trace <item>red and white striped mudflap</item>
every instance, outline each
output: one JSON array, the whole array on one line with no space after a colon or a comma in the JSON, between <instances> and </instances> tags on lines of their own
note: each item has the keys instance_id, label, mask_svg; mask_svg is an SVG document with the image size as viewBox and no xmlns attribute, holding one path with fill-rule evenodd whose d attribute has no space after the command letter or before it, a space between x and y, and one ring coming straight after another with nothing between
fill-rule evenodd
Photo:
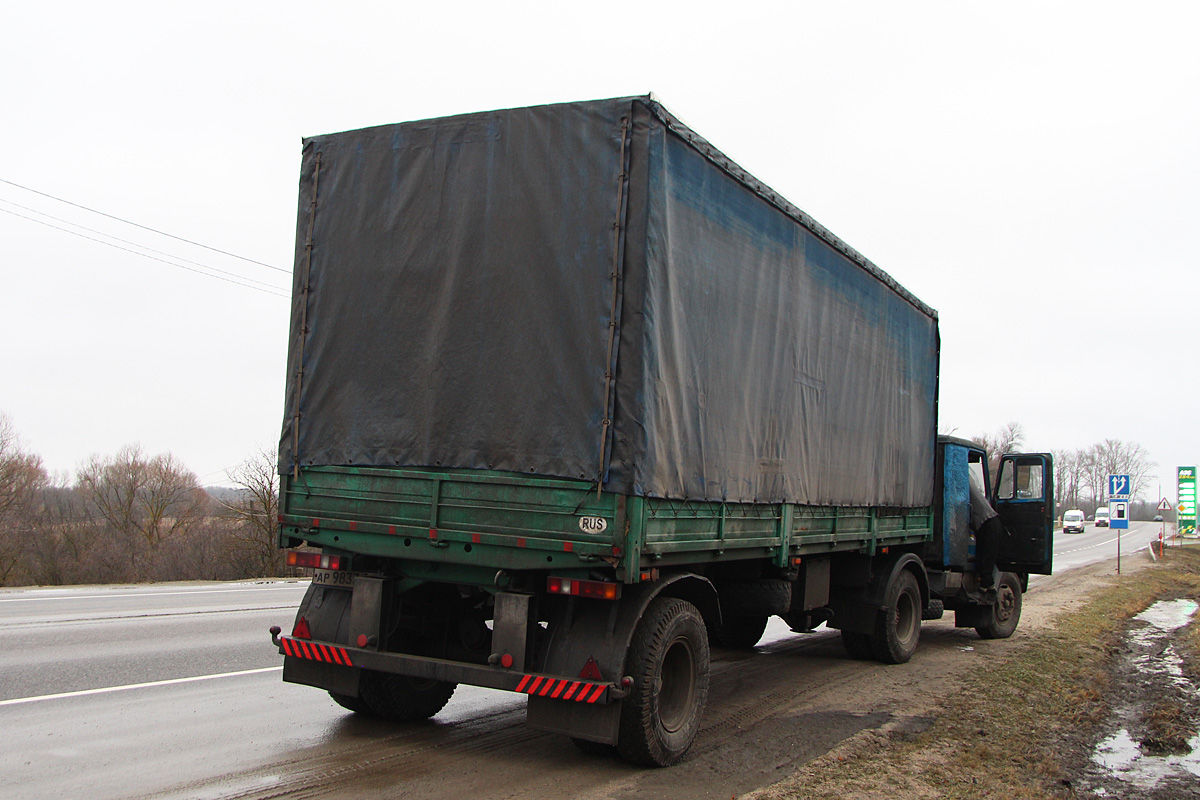
<instances>
[{"instance_id":1,"label":"red and white striped mudflap","mask_svg":"<svg viewBox=\"0 0 1200 800\"><path fill-rule=\"evenodd\" d=\"M282 636L280 642L286 656L350 667L354 666L347 651L339 646L330 645Z\"/></svg>"},{"instance_id":2,"label":"red and white striped mudflap","mask_svg":"<svg viewBox=\"0 0 1200 800\"><path fill-rule=\"evenodd\" d=\"M569 679L558 679L527 674L523 677L514 691L527 695L594 704L602 699L609 685Z\"/></svg>"}]
</instances>

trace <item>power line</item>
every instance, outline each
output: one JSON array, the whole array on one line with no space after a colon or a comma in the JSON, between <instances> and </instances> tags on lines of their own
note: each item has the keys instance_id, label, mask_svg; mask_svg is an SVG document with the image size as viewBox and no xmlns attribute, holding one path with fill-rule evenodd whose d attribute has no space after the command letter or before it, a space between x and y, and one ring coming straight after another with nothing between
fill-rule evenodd
<instances>
[{"instance_id":1,"label":"power line","mask_svg":"<svg viewBox=\"0 0 1200 800\"><path fill-rule=\"evenodd\" d=\"M0 177L0 182L92 213L145 230L234 258L291 275L291 270L281 268L190 240L143 225L37 190Z\"/></svg>"},{"instance_id":2,"label":"power line","mask_svg":"<svg viewBox=\"0 0 1200 800\"><path fill-rule=\"evenodd\" d=\"M290 296L280 291L276 291L207 272L125 247L99 239L31 217L0 207L0 212L5 213L92 241L124 251L202 275L266 293L285 298Z\"/></svg>"},{"instance_id":3,"label":"power line","mask_svg":"<svg viewBox=\"0 0 1200 800\"><path fill-rule=\"evenodd\" d=\"M174 261L181 262L269 288L279 290L284 288L276 285L254 279L173 254L147 247L136 242L124 239L38 210L33 208L0 198L0 203L4 203L40 216L129 245L141 249L137 252L126 248L117 248L140 254L141 250L176 260L165 262L181 266ZM41 221L23 215L13 214L24 219L35 222ZM103 244L109 243L89 237L81 237ZM76 232L50 225L50 227L70 233Z\"/></svg>"}]
</instances>

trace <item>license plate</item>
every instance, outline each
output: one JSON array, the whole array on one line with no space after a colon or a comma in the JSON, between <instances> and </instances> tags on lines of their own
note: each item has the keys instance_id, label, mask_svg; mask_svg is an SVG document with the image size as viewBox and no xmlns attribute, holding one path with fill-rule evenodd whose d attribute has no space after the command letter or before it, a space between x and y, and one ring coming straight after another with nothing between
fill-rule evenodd
<instances>
[{"instance_id":1,"label":"license plate","mask_svg":"<svg viewBox=\"0 0 1200 800\"><path fill-rule=\"evenodd\" d=\"M315 585L344 587L348 588L352 586L353 580L353 575L350 571L338 570L315 569L313 574L312 583Z\"/></svg>"}]
</instances>

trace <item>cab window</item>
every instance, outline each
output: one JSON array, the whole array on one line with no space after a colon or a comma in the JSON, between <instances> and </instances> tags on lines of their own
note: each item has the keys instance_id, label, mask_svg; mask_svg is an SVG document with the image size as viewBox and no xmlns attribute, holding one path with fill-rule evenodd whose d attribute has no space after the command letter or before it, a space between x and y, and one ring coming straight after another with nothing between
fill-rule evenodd
<instances>
[{"instance_id":1,"label":"cab window","mask_svg":"<svg viewBox=\"0 0 1200 800\"><path fill-rule=\"evenodd\" d=\"M1044 487L1043 465L1040 459L1018 459L1006 460L1002 462L1000 478L997 494L997 498L1005 500L1027 501L1042 500L1045 494Z\"/></svg>"},{"instance_id":2,"label":"cab window","mask_svg":"<svg viewBox=\"0 0 1200 800\"><path fill-rule=\"evenodd\" d=\"M987 496L988 490L983 454L975 451L968 451L969 481L985 496Z\"/></svg>"}]
</instances>

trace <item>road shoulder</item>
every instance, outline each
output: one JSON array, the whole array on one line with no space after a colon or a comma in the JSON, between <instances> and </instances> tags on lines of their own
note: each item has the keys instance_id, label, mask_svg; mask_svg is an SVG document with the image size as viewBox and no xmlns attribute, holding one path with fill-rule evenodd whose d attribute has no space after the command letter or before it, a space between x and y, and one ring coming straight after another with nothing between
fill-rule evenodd
<instances>
[{"instance_id":1,"label":"road shoulder","mask_svg":"<svg viewBox=\"0 0 1200 800\"><path fill-rule=\"evenodd\" d=\"M756 800L796 800L800 798L888 798L999 797L1050 798L1092 796L1089 786L1100 788L1091 756L1097 741L1112 726L1110 711L1122 702L1123 687L1113 680L1119 665L1114 655L1130 618L1159 597L1196 596L1200 585L1200 549L1186 552L1168 550L1166 564L1153 562L1147 551L1122 561L1122 576L1116 577L1114 562L1095 564L1044 579L1027 594L1021 628L1016 636L1003 642L979 642L987 657L970 670L944 663L942 677L921 669L925 681L955 680L958 686L935 697L915 691L906 705L910 712L885 726L859 732L825 754L804 764L789 778L744 796ZM1162 784L1150 795L1123 790L1114 796L1155 798L1192 797L1197 788ZM1199 643L1195 623L1180 635L1194 656ZM916 731L906 720L927 716L932 722Z\"/></svg>"}]
</instances>

